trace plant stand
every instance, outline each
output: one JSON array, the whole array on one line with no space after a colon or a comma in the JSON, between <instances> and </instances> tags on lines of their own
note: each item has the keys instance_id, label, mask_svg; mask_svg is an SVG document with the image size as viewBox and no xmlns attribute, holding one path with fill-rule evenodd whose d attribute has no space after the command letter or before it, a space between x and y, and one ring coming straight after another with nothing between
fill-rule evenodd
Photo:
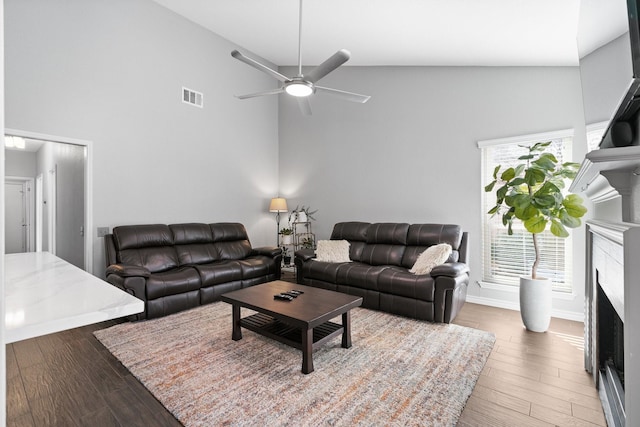
<instances>
[{"instance_id":1,"label":"plant stand","mask_svg":"<svg viewBox=\"0 0 640 427\"><path fill-rule=\"evenodd\" d=\"M294 252L299 249L306 248L316 249L316 240L315 235L312 231L312 225L310 221L304 222L294 222L292 225L293 229L294 241Z\"/></svg>"}]
</instances>

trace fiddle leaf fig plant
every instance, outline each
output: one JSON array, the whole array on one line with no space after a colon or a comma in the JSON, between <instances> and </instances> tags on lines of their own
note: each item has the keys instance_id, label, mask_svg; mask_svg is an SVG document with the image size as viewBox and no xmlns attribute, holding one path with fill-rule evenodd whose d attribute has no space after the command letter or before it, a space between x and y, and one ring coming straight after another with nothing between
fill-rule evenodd
<instances>
[{"instance_id":1,"label":"fiddle leaf fig plant","mask_svg":"<svg viewBox=\"0 0 640 427\"><path fill-rule=\"evenodd\" d=\"M493 216L502 214L502 224L507 227L509 236L513 234L513 221L517 219L523 223L524 227L532 236L535 258L532 268L532 278L537 279L537 269L540 263L540 252L537 236L548 228L553 235L564 238L569 236L568 228L575 228L581 225L581 218L587 211L580 196L573 194L564 195L565 181L576 177L579 163L568 162L560 164L555 156L544 150L552 143L549 141L521 147L528 149L528 153L517 159L523 162L516 166L503 169L501 165L496 166L493 172L493 181L484 188L486 192L496 192L496 205L487 213Z\"/></svg>"}]
</instances>

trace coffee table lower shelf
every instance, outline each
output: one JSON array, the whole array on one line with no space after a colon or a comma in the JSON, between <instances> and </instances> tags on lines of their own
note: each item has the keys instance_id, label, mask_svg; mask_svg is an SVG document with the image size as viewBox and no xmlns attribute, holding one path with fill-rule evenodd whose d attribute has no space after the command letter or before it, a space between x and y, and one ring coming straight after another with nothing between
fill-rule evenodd
<instances>
[{"instance_id":1,"label":"coffee table lower shelf","mask_svg":"<svg viewBox=\"0 0 640 427\"><path fill-rule=\"evenodd\" d=\"M261 313L257 313L250 316L240 319L240 326L264 336L272 339L297 349L304 350L302 340L303 331L299 328L294 327L265 314ZM327 341L343 333L343 325L338 324L331 322L326 322L314 328L313 329L313 342L312 346L313 351Z\"/></svg>"}]
</instances>

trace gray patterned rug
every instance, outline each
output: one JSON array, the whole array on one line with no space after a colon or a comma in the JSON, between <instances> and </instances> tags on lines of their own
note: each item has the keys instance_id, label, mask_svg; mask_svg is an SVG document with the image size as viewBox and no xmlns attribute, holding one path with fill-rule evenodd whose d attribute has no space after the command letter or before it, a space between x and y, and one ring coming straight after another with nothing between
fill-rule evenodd
<instances>
[{"instance_id":1,"label":"gray patterned rug","mask_svg":"<svg viewBox=\"0 0 640 427\"><path fill-rule=\"evenodd\" d=\"M301 352L246 330L241 341L231 341L231 305L219 302L155 320L121 324L95 332L95 336L132 372L177 419L187 426L287 426L419 425L424 426L455 426L495 341L494 334L456 325L438 324L412 320L376 311L358 308L352 311L352 349L342 349L340 336L314 352L315 371L307 376L301 373ZM243 309L243 316L250 312Z\"/></svg>"}]
</instances>

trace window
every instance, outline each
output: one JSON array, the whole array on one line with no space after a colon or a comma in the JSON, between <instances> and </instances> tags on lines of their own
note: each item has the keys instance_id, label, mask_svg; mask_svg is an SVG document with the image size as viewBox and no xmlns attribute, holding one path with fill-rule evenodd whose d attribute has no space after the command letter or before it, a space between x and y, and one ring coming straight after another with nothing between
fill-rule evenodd
<instances>
[{"instance_id":1,"label":"window","mask_svg":"<svg viewBox=\"0 0 640 427\"><path fill-rule=\"evenodd\" d=\"M498 165L505 167L514 166L522 162L517 158L528 153L521 145L529 146L537 142L553 141L549 148L560 162L571 161L571 149L573 137L573 130L478 142L482 152L482 216L483 231L482 248L483 254L482 281L488 283L515 286L519 286L519 276L531 276L531 268L535 256L531 237L520 221L513 221L513 234L509 236L500 215L492 217L486 213L495 205L495 193L484 191L484 186L491 182L494 168ZM538 276L552 278L554 291L565 292L572 292L572 262L571 235L567 238L557 238L547 230L538 235L539 248L541 249L541 262L538 268Z\"/></svg>"},{"instance_id":2,"label":"window","mask_svg":"<svg viewBox=\"0 0 640 427\"><path fill-rule=\"evenodd\" d=\"M601 122L592 124L586 126L586 134L588 151L591 151L599 149L599 145L602 139L607 127L608 122Z\"/></svg>"}]
</instances>

